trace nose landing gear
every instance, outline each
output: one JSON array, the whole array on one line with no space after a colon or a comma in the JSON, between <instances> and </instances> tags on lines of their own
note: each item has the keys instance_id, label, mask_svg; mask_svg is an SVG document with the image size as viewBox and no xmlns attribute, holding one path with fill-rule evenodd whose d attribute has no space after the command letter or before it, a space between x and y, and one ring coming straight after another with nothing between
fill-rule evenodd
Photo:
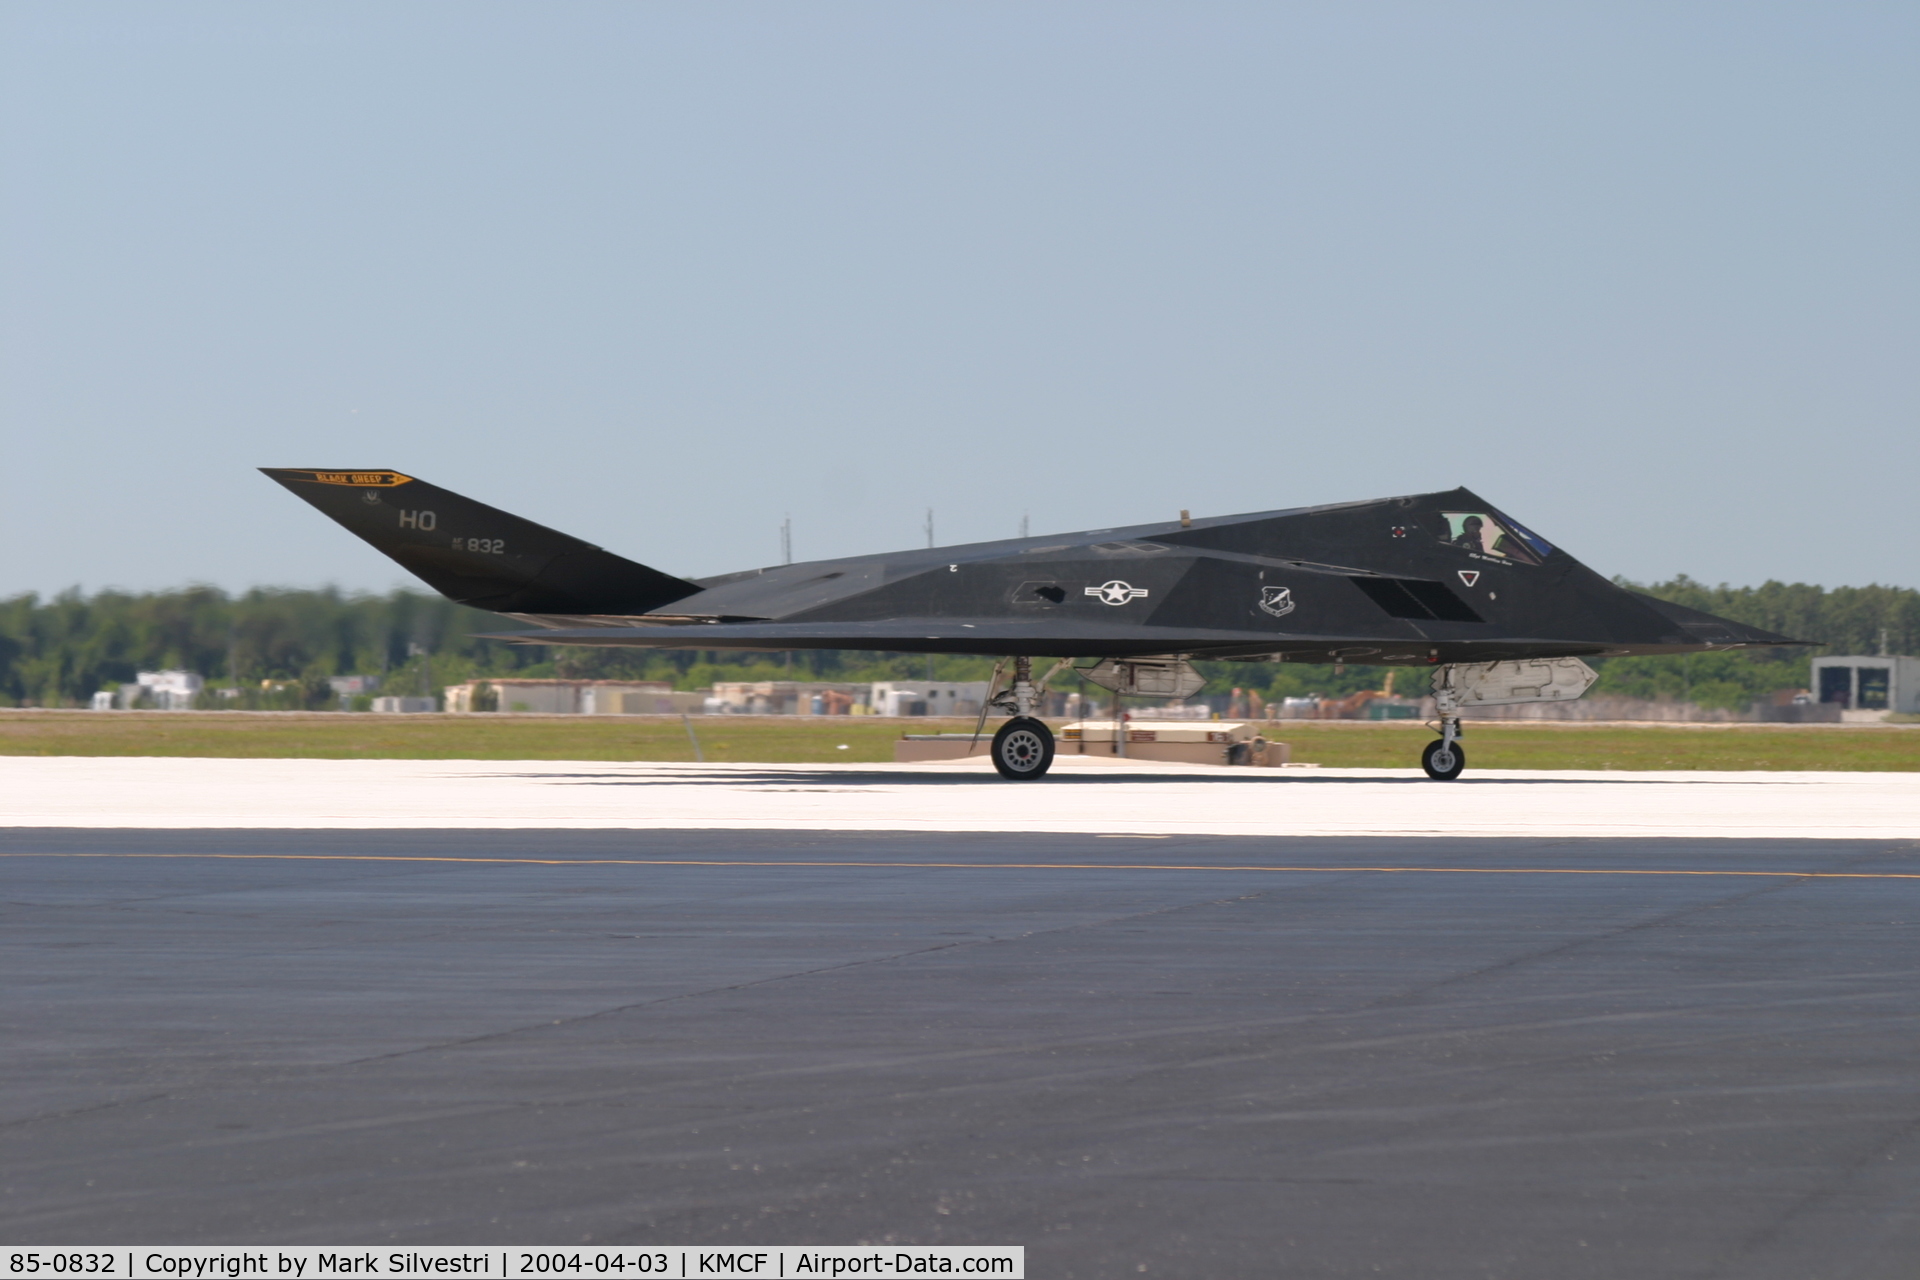
<instances>
[{"instance_id":1,"label":"nose landing gear","mask_svg":"<svg viewBox=\"0 0 1920 1280\"><path fill-rule=\"evenodd\" d=\"M1427 745L1422 754L1422 767L1430 779L1443 781L1452 780L1459 776L1465 765L1465 753L1458 741L1451 738L1442 738Z\"/></svg>"},{"instance_id":2,"label":"nose landing gear","mask_svg":"<svg viewBox=\"0 0 1920 1280\"><path fill-rule=\"evenodd\" d=\"M1433 683L1435 703L1441 719L1441 738L1429 744L1422 753L1422 766L1429 779L1440 781L1455 780L1464 769L1466 761L1464 750L1458 740L1462 733L1459 716L1459 696L1454 665L1450 664L1437 671Z\"/></svg>"}]
</instances>

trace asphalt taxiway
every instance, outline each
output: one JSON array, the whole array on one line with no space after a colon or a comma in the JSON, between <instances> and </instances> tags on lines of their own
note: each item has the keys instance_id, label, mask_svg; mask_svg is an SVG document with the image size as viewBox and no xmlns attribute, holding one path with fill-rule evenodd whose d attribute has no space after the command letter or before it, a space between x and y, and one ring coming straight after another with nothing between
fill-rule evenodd
<instances>
[{"instance_id":1,"label":"asphalt taxiway","mask_svg":"<svg viewBox=\"0 0 1920 1280\"><path fill-rule=\"evenodd\" d=\"M0 1049L0 1239L44 1243L926 1242L1026 1244L1030 1274L1046 1276L1906 1276L1920 1253L1920 846L1912 839L1170 836L785 830L14 828L0 831L5 1034Z\"/></svg>"}]
</instances>

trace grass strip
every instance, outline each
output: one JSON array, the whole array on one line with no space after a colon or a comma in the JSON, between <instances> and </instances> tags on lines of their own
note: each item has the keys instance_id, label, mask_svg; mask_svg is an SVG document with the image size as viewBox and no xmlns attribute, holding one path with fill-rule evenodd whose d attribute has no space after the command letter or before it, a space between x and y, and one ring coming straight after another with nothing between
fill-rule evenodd
<instances>
[{"instance_id":1,"label":"grass strip","mask_svg":"<svg viewBox=\"0 0 1920 1280\"><path fill-rule=\"evenodd\" d=\"M694 753L678 717L410 716L307 713L184 713L0 711L0 755L270 758L691 761ZM1527 724L1469 722L1464 742L1471 768L1573 770L1739 770L1920 771L1920 729L1895 727ZM894 742L903 733L972 731L972 722L863 718L695 717L692 721L707 761L753 763L891 763ZM1414 768L1431 731L1417 724L1280 722L1268 734L1291 745L1293 758L1332 767Z\"/></svg>"}]
</instances>

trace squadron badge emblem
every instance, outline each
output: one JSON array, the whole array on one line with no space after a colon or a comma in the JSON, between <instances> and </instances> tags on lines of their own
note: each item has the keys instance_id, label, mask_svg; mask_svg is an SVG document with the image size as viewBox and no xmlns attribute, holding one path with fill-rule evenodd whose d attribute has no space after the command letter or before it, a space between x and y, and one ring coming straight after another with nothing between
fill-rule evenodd
<instances>
[{"instance_id":1,"label":"squadron badge emblem","mask_svg":"<svg viewBox=\"0 0 1920 1280\"><path fill-rule=\"evenodd\" d=\"M1291 596L1290 588L1269 586L1262 588L1259 608L1271 616L1282 617L1292 612L1296 606Z\"/></svg>"}]
</instances>

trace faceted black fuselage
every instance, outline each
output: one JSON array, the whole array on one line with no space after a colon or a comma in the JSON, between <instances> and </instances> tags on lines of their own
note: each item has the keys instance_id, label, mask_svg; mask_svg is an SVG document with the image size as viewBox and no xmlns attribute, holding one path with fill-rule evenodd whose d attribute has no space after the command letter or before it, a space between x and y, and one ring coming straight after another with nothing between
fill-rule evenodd
<instances>
[{"instance_id":1,"label":"faceted black fuselage","mask_svg":"<svg viewBox=\"0 0 1920 1280\"><path fill-rule=\"evenodd\" d=\"M455 600L524 619L540 629L498 636L525 643L724 650L856 649L1022 656L1183 656L1420 665L1536 657L1669 653L1798 643L1793 640L1621 589L1464 489L1424 495L784 565L698 580L677 579L539 525L394 472L268 470L268 474Z\"/></svg>"}]
</instances>

